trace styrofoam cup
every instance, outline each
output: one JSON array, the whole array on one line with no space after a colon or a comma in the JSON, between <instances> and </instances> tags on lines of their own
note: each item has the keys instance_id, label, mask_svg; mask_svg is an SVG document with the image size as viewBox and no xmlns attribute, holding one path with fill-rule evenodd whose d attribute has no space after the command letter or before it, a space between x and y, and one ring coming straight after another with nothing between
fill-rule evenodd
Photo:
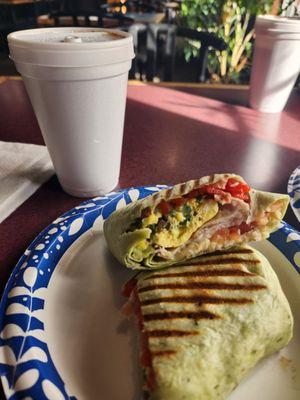
<instances>
[{"instance_id":1,"label":"styrofoam cup","mask_svg":"<svg viewBox=\"0 0 300 400\"><path fill-rule=\"evenodd\" d=\"M60 182L65 191L78 197L90 197L104 194L116 186L119 178L126 97L128 74L134 56L132 38L127 32L96 28L47 28L13 32L8 37L10 55L23 79L40 127Z\"/></svg>"},{"instance_id":2,"label":"styrofoam cup","mask_svg":"<svg viewBox=\"0 0 300 400\"><path fill-rule=\"evenodd\" d=\"M256 35L253 62L251 71L249 103L251 107L262 112L270 113L274 113L282 111L288 99L300 71L300 18L288 18L272 16L258 16L255 25L255 31Z\"/></svg>"}]
</instances>

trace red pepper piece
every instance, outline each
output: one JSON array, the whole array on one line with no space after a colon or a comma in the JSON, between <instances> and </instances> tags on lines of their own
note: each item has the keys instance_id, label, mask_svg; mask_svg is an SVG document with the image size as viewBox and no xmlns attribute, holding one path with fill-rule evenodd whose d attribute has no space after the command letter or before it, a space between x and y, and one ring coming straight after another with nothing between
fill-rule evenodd
<instances>
[{"instance_id":1,"label":"red pepper piece","mask_svg":"<svg viewBox=\"0 0 300 400\"><path fill-rule=\"evenodd\" d=\"M249 194L250 188L248 185L233 178L229 178L227 182L225 189L225 191L230 193L233 197L238 198L245 201L249 201Z\"/></svg>"},{"instance_id":2,"label":"red pepper piece","mask_svg":"<svg viewBox=\"0 0 300 400\"><path fill-rule=\"evenodd\" d=\"M184 195L184 198L191 199L195 198L200 195L199 190L201 189L195 189L190 192Z\"/></svg>"},{"instance_id":3,"label":"red pepper piece","mask_svg":"<svg viewBox=\"0 0 300 400\"><path fill-rule=\"evenodd\" d=\"M248 232L252 230L255 226L255 222L250 222L252 223L248 224L244 222L243 222L238 226L238 230L239 229L241 234L247 233Z\"/></svg>"},{"instance_id":4,"label":"red pepper piece","mask_svg":"<svg viewBox=\"0 0 300 400\"><path fill-rule=\"evenodd\" d=\"M158 205L157 207L159 211L160 211L162 215L167 215L169 212L171 207L170 206L168 203L168 202L163 199Z\"/></svg>"},{"instance_id":5,"label":"red pepper piece","mask_svg":"<svg viewBox=\"0 0 300 400\"><path fill-rule=\"evenodd\" d=\"M232 226L234 227L230 227L229 230L230 233L238 233L239 229L239 227L237 226Z\"/></svg>"},{"instance_id":6,"label":"red pepper piece","mask_svg":"<svg viewBox=\"0 0 300 400\"><path fill-rule=\"evenodd\" d=\"M182 198L175 198L170 200L169 203L170 205L174 207L174 208L179 207L184 204L186 200L185 199L181 197Z\"/></svg>"},{"instance_id":7,"label":"red pepper piece","mask_svg":"<svg viewBox=\"0 0 300 400\"><path fill-rule=\"evenodd\" d=\"M224 196L225 193L230 193L232 197L238 198L247 202L250 200L249 195L250 188L248 185L233 178L229 178L226 184L225 189L222 189L220 182L215 182L217 183L205 185L197 189L195 189L183 196L186 198L192 199L206 194ZM222 183L223 186L223 180Z\"/></svg>"}]
</instances>

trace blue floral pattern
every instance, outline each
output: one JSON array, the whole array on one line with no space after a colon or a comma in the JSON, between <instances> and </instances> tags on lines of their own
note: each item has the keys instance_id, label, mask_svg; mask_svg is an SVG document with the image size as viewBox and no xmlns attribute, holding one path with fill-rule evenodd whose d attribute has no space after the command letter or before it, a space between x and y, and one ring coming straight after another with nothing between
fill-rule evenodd
<instances>
[{"instance_id":1,"label":"blue floral pattern","mask_svg":"<svg viewBox=\"0 0 300 400\"><path fill-rule=\"evenodd\" d=\"M9 400L37 400L75 400L64 383L52 361L44 335L43 313L45 294L53 272L59 260L76 239L92 227L102 223L112 212L132 202L145 197L165 187L160 185L153 187L139 187L126 189L86 201L58 218L37 237L26 250L15 268L5 288L0 307L0 371L5 394ZM300 234L295 231L288 225L283 223L279 230L271 235L270 240L288 259L300 274Z\"/></svg>"},{"instance_id":2,"label":"blue floral pattern","mask_svg":"<svg viewBox=\"0 0 300 400\"><path fill-rule=\"evenodd\" d=\"M293 172L290 177L288 183L288 193L290 197L290 200L291 206L299 222L300 222L300 166L298 166Z\"/></svg>"}]
</instances>

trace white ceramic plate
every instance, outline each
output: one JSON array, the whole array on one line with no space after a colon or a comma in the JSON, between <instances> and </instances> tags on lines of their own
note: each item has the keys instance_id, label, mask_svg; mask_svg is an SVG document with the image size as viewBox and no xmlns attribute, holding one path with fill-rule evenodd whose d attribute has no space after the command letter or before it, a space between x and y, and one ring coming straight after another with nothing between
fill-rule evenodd
<instances>
[{"instance_id":1,"label":"white ceramic plate","mask_svg":"<svg viewBox=\"0 0 300 400\"><path fill-rule=\"evenodd\" d=\"M113 259L106 247L102 232L102 222L113 210L160 189L159 187L133 188L88 201L59 218L30 245L16 267L8 283L2 299L0 314L0 368L4 390L9 400L57 400L68 399L89 400L141 400L140 390L137 336L133 322L125 319L119 311L124 301L120 294L121 286L133 275ZM300 235L284 223L268 240L255 245L272 263L290 303L295 319L294 339L285 349L260 363L230 396L229 400L299 400L300 392Z\"/></svg>"}]
</instances>

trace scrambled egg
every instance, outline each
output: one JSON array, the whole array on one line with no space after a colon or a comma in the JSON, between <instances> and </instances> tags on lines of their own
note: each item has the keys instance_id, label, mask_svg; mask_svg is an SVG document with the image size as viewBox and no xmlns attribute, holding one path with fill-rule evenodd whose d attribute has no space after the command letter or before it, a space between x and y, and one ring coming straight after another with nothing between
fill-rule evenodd
<instances>
[{"instance_id":1,"label":"scrambled egg","mask_svg":"<svg viewBox=\"0 0 300 400\"><path fill-rule=\"evenodd\" d=\"M171 211L167 217L167 226L162 229L157 229L151 238L153 243L166 248L177 247L186 242L192 235L196 231L205 223L214 217L218 212L218 203L212 199L205 199L199 202L197 199L191 199L186 202L186 204L176 209ZM161 214L156 211L153 212L147 217L142 220L143 227L147 227L158 223ZM137 244L137 249L144 251L148 248L149 244L145 239Z\"/></svg>"},{"instance_id":2,"label":"scrambled egg","mask_svg":"<svg viewBox=\"0 0 300 400\"><path fill-rule=\"evenodd\" d=\"M186 219L182 211L178 211L168 217L170 224L170 229L164 229L160 232L154 233L153 242L163 247L177 247L189 240L193 233L201 227L205 223L214 217L218 212L218 203L214 200L208 199L198 202L195 198L187 202L187 204L191 209L191 218L184 225L179 223Z\"/></svg>"},{"instance_id":3,"label":"scrambled egg","mask_svg":"<svg viewBox=\"0 0 300 400\"><path fill-rule=\"evenodd\" d=\"M142 226L145 227L146 227L153 224L157 224L158 221L160 216L162 216L157 213L155 214L151 214L147 217L142 220Z\"/></svg>"},{"instance_id":4,"label":"scrambled egg","mask_svg":"<svg viewBox=\"0 0 300 400\"><path fill-rule=\"evenodd\" d=\"M135 245L136 249L141 250L142 250L142 251L147 249L149 245L149 243L146 239L144 240L143 240L137 243L136 247Z\"/></svg>"}]
</instances>

